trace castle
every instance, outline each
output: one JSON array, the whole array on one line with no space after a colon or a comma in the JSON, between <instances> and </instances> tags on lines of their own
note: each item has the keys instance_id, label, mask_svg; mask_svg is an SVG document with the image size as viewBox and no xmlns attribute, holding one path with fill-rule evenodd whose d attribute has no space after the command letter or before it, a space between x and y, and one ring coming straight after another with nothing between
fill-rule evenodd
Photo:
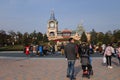
<instances>
[{"instance_id":1,"label":"castle","mask_svg":"<svg viewBox=\"0 0 120 80\"><path fill-rule=\"evenodd\" d=\"M76 40L80 40L81 38L82 33L85 32L86 34L88 41L90 40L90 35L88 32L87 34L83 28L82 24L79 24L76 29L77 30L72 30L66 29L59 31L58 29L59 25L58 27L58 22L56 18L55 19L54 11L52 11L50 17L49 21L48 19L47 28L47 34L48 40L60 41L64 39L64 40L70 38L74 38Z\"/></svg>"}]
</instances>

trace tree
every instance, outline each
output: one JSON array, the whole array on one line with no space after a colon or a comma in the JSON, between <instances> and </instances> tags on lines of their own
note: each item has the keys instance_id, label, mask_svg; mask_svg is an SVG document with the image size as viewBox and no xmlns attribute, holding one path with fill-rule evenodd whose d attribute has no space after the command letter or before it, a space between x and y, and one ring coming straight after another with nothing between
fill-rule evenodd
<instances>
[{"instance_id":1,"label":"tree","mask_svg":"<svg viewBox=\"0 0 120 80\"><path fill-rule=\"evenodd\" d=\"M81 38L82 43L83 42L87 42L87 37L85 33L86 32L83 32Z\"/></svg>"},{"instance_id":2,"label":"tree","mask_svg":"<svg viewBox=\"0 0 120 80\"><path fill-rule=\"evenodd\" d=\"M95 30L93 28L91 32L90 31L91 36L90 40L91 38L90 42L93 44L97 44L97 34Z\"/></svg>"},{"instance_id":3,"label":"tree","mask_svg":"<svg viewBox=\"0 0 120 80\"><path fill-rule=\"evenodd\" d=\"M109 33L106 33L104 37L103 43L106 44L107 44L111 43L111 39Z\"/></svg>"},{"instance_id":4,"label":"tree","mask_svg":"<svg viewBox=\"0 0 120 80\"><path fill-rule=\"evenodd\" d=\"M40 32L36 32L34 29L33 33L30 34L30 36L32 40L31 39L32 43L33 44L41 44L42 41L43 43L43 34Z\"/></svg>"},{"instance_id":5,"label":"tree","mask_svg":"<svg viewBox=\"0 0 120 80\"><path fill-rule=\"evenodd\" d=\"M39 41L43 41L43 34L40 32L38 32L37 35L37 37Z\"/></svg>"},{"instance_id":6,"label":"tree","mask_svg":"<svg viewBox=\"0 0 120 80\"><path fill-rule=\"evenodd\" d=\"M120 39L120 30L114 30L113 33L113 40L111 41L118 42Z\"/></svg>"},{"instance_id":7,"label":"tree","mask_svg":"<svg viewBox=\"0 0 120 80\"><path fill-rule=\"evenodd\" d=\"M43 42L48 42L48 38L46 34L44 34L43 38Z\"/></svg>"},{"instance_id":8,"label":"tree","mask_svg":"<svg viewBox=\"0 0 120 80\"><path fill-rule=\"evenodd\" d=\"M7 35L5 31L4 30L0 30L0 46L4 46L7 42Z\"/></svg>"},{"instance_id":9,"label":"tree","mask_svg":"<svg viewBox=\"0 0 120 80\"><path fill-rule=\"evenodd\" d=\"M15 32L11 30L12 31L8 31L9 35L11 36L10 40L13 46L15 44L16 40L16 33Z\"/></svg>"},{"instance_id":10,"label":"tree","mask_svg":"<svg viewBox=\"0 0 120 80\"><path fill-rule=\"evenodd\" d=\"M98 42L102 42L103 43L104 38L104 34L105 33L101 32L97 34L97 40Z\"/></svg>"},{"instance_id":11,"label":"tree","mask_svg":"<svg viewBox=\"0 0 120 80\"><path fill-rule=\"evenodd\" d=\"M16 35L17 35L17 40L18 44L23 44L23 34L22 33L18 31Z\"/></svg>"},{"instance_id":12,"label":"tree","mask_svg":"<svg viewBox=\"0 0 120 80\"><path fill-rule=\"evenodd\" d=\"M23 38L23 43L26 47L26 45L30 45L32 42L32 41L28 33L26 33L28 32L24 33Z\"/></svg>"},{"instance_id":13,"label":"tree","mask_svg":"<svg viewBox=\"0 0 120 80\"><path fill-rule=\"evenodd\" d=\"M30 36L32 39L32 44L37 44L37 34L35 30L30 34Z\"/></svg>"}]
</instances>

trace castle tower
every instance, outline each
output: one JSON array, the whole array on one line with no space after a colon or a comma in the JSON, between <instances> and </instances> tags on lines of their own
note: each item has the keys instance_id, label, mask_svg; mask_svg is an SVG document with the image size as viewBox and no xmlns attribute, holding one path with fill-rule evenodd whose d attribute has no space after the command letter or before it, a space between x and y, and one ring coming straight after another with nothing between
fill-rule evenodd
<instances>
[{"instance_id":1,"label":"castle tower","mask_svg":"<svg viewBox=\"0 0 120 80\"><path fill-rule=\"evenodd\" d=\"M83 29L83 24L79 24L77 27L76 32L77 32L80 37L84 31L85 33L84 27Z\"/></svg>"},{"instance_id":2,"label":"castle tower","mask_svg":"<svg viewBox=\"0 0 120 80\"><path fill-rule=\"evenodd\" d=\"M54 12L55 11L51 11L50 19L48 20L47 27L47 36L49 40L55 40L57 38L58 26L58 22L55 17Z\"/></svg>"}]
</instances>

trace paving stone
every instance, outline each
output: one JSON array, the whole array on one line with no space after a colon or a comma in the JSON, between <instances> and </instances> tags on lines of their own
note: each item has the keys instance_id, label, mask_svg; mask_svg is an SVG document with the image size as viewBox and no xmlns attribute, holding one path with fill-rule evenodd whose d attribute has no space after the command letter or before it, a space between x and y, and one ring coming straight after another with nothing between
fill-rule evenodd
<instances>
[{"instance_id":1,"label":"paving stone","mask_svg":"<svg viewBox=\"0 0 120 80\"><path fill-rule=\"evenodd\" d=\"M47 58L49 59L43 58L33 58L17 59L18 58L12 59L7 59L2 58L1 60L0 58L0 80L69 80L67 77L66 79L67 62L64 58ZM112 58L112 63L113 69L109 69L104 65L102 63L102 58L93 58L93 62L92 63L94 74L89 80L116 80L120 80L120 74L119 76L120 70L120 66L118 66L118 60L116 58ZM75 72L76 80L88 80L87 78L82 78L82 70L81 65L79 60L77 60L75 64Z\"/></svg>"}]
</instances>

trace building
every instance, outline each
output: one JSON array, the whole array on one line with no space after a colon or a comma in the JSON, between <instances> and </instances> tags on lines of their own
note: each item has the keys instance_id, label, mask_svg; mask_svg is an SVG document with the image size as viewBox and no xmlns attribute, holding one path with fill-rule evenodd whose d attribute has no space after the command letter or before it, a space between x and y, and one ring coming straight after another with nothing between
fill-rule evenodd
<instances>
[{"instance_id":1,"label":"building","mask_svg":"<svg viewBox=\"0 0 120 80\"><path fill-rule=\"evenodd\" d=\"M65 40L69 38L74 38L76 40L80 40L80 38L83 32L85 32L85 30L83 28L82 24L79 24L76 29L77 30L72 30L66 29L59 31L58 28L58 22L56 18L55 19L54 11L52 11L50 17L49 21L48 19L47 28L47 34L48 40L52 40L57 41ZM88 39L88 42L90 38L90 34L88 33L86 33L86 35Z\"/></svg>"}]
</instances>

